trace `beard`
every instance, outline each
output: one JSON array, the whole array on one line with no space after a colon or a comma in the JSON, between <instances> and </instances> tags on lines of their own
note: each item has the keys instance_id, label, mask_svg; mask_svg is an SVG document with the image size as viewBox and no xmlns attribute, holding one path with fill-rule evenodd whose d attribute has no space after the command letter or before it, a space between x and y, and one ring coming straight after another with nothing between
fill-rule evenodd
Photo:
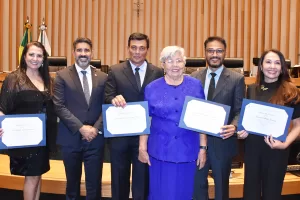
<instances>
[{"instance_id":1,"label":"beard","mask_svg":"<svg viewBox=\"0 0 300 200\"><path fill-rule=\"evenodd\" d=\"M76 61L77 65L82 68L87 68L89 65L91 59L89 57L85 56L81 56L77 58ZM84 62L82 59L81 61L81 58L85 58Z\"/></svg>"},{"instance_id":2,"label":"beard","mask_svg":"<svg viewBox=\"0 0 300 200\"><path fill-rule=\"evenodd\" d=\"M224 61L224 58L219 57L215 56L216 57L212 57L208 59L206 59L206 60L208 64L211 68L218 68L222 66ZM214 59L218 59L219 61L220 62L215 62L211 61Z\"/></svg>"}]
</instances>

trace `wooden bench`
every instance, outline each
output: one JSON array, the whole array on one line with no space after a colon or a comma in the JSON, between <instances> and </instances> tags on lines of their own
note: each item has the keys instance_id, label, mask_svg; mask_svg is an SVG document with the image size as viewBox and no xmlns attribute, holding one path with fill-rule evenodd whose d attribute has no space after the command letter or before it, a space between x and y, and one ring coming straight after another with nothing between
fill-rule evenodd
<instances>
[{"instance_id":1,"label":"wooden bench","mask_svg":"<svg viewBox=\"0 0 300 200\"><path fill-rule=\"evenodd\" d=\"M64 167L62 161L55 160L51 160L50 163L51 168L49 172L48 172L42 176L42 186L41 190L45 193L60 194L65 194L66 182ZM8 156L4 155L0 155L0 188L3 188L15 190L23 190L23 185L24 177L11 175L9 169L9 160ZM232 177L230 180L230 198L241 198L243 195L244 173L244 169L233 169ZM296 194L300 194L300 178L288 172L285 177L283 189L282 194L285 195ZM102 197L111 197L111 187L110 164L105 162L103 167L102 188ZM213 180L210 176L208 179L209 185L209 194L210 198L214 198L214 184ZM86 196L85 183L85 178L84 173L82 173L81 190L81 195Z\"/></svg>"}]
</instances>

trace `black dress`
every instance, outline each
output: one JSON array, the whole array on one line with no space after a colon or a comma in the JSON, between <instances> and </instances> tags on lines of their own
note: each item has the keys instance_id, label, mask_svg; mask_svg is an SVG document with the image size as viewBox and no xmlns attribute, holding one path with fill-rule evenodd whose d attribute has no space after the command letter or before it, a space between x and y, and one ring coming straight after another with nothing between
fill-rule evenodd
<instances>
[{"instance_id":1,"label":"black dress","mask_svg":"<svg viewBox=\"0 0 300 200\"><path fill-rule=\"evenodd\" d=\"M16 70L8 75L4 81L2 86L0 98L0 110L5 114L29 114L46 113L46 125L47 145L39 147L9 149L8 154L10 157L10 167L11 173L15 175L30 176L39 176L45 173L50 170L49 159L49 138L49 134L51 134L51 130L55 127L55 122L52 120L56 117L50 116L54 113L53 110L53 104L50 95L49 91L39 91L33 84L23 71L22 73L20 70ZM5 129L4 132L5 135Z\"/></svg>"},{"instance_id":2,"label":"black dress","mask_svg":"<svg viewBox=\"0 0 300 200\"><path fill-rule=\"evenodd\" d=\"M280 200L283 182L286 171L287 163L288 165L289 148L283 150L277 149L271 149L264 141L264 137L256 135L249 134L245 141L245 171L244 194L244 200L260 200L262 195L262 200ZM279 86L278 81L273 83L264 83L262 87L257 90L254 84L249 86L247 92L247 98L250 99L266 102L270 101L269 100L277 90ZM300 105L299 104L295 105L288 105L294 108L292 119L299 118L300 116Z\"/></svg>"}]
</instances>

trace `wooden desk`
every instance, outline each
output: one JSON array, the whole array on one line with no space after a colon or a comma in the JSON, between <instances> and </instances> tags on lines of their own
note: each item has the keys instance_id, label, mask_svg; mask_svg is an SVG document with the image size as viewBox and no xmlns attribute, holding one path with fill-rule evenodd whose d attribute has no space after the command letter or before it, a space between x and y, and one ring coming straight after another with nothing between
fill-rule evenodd
<instances>
[{"instance_id":1,"label":"wooden desk","mask_svg":"<svg viewBox=\"0 0 300 200\"><path fill-rule=\"evenodd\" d=\"M42 186L41 191L45 193L60 194L65 194L66 180L63 162L55 160L51 160L50 163L51 168L49 172L48 172L42 176ZM11 175L9 169L9 160L8 156L4 155L0 155L0 188L4 188L16 190L23 190L23 185L24 179L23 177ZM244 173L244 169L234 169L232 177L230 180L230 198L241 198L243 195ZM300 178L292 174L287 173L285 177L282 195L300 194ZM110 167L110 163L104 163L103 169L102 188L102 193L103 197L111 197L111 186ZM209 197L214 199L214 184L213 180L210 176L208 179L209 185ZM86 196L85 183L85 178L84 173L82 173L81 188L81 195Z\"/></svg>"}]
</instances>

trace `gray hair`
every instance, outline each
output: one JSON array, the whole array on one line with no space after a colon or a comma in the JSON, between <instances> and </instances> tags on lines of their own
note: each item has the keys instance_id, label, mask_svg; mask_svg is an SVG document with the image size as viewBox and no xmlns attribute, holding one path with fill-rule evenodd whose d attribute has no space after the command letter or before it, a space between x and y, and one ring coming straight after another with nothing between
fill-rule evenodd
<instances>
[{"instance_id":1,"label":"gray hair","mask_svg":"<svg viewBox=\"0 0 300 200\"><path fill-rule=\"evenodd\" d=\"M183 58L185 64L186 62L185 50L181 47L177 46L168 46L166 47L165 47L162 51L160 55L160 61L163 63L168 59L172 58L176 53L179 53Z\"/></svg>"}]
</instances>

